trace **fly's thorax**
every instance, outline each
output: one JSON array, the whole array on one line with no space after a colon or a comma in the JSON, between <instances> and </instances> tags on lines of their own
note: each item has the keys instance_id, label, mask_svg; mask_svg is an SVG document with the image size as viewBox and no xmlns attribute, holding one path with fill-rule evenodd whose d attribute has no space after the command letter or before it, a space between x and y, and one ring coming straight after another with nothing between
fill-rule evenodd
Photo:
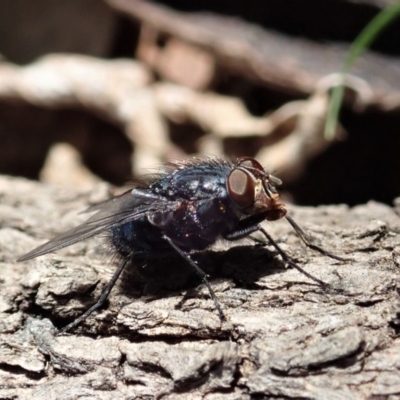
<instances>
[{"instance_id":1,"label":"fly's thorax","mask_svg":"<svg viewBox=\"0 0 400 400\"><path fill-rule=\"evenodd\" d=\"M188 164L177 169L172 173L154 182L150 186L150 190L172 201L180 200L197 201L204 199L217 198L221 198L226 196L226 178L231 168L228 163L214 163L210 161L209 163L194 164Z\"/></svg>"}]
</instances>

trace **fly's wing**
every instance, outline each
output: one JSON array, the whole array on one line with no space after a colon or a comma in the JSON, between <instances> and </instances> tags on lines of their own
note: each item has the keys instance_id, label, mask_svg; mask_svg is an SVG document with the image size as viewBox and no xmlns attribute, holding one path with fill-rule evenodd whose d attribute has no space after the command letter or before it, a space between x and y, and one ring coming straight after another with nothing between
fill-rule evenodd
<instances>
[{"instance_id":1,"label":"fly's wing","mask_svg":"<svg viewBox=\"0 0 400 400\"><path fill-rule=\"evenodd\" d=\"M88 212L98 211L84 223L61 234L19 258L18 262L27 260L55 251L96 235L115 226L146 216L151 213L158 212L165 212L173 210L177 208L178 204L165 198L155 195L143 189L134 189L98 205L89 208Z\"/></svg>"}]
</instances>

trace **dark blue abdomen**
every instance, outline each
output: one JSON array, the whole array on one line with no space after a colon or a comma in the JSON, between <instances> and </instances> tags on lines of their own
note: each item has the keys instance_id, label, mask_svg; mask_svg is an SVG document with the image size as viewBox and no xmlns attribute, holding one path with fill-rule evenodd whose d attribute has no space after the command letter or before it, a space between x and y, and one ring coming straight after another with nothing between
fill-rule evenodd
<instances>
[{"instance_id":1,"label":"dark blue abdomen","mask_svg":"<svg viewBox=\"0 0 400 400\"><path fill-rule=\"evenodd\" d=\"M171 249L167 242L162 238L162 234L159 228L153 226L147 220L141 219L140 220L132 221L112 228L112 232L111 239L114 246L118 253L123 256L133 255L138 256L144 256L155 255L155 253L163 253L170 252Z\"/></svg>"}]
</instances>

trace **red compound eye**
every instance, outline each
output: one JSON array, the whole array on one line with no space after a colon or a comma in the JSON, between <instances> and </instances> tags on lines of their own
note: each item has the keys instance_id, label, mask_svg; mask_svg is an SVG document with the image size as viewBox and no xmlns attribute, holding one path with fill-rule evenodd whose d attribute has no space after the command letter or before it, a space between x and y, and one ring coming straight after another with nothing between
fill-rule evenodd
<instances>
[{"instance_id":1,"label":"red compound eye","mask_svg":"<svg viewBox=\"0 0 400 400\"><path fill-rule=\"evenodd\" d=\"M240 208L246 208L250 207L254 204L255 198L255 184L253 176L248 171L241 169L235 168L229 173L227 181L227 187L228 193L232 201Z\"/></svg>"}]
</instances>

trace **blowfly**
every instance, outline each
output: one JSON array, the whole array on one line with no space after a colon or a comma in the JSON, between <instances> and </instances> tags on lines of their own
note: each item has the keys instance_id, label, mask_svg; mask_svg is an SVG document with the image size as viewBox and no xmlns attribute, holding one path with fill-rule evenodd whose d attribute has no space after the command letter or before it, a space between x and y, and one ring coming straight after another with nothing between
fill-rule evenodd
<instances>
[{"instance_id":1,"label":"blowfly","mask_svg":"<svg viewBox=\"0 0 400 400\"><path fill-rule=\"evenodd\" d=\"M96 213L84 223L63 233L19 258L19 261L25 261L57 250L106 231L110 233L111 244L120 258L118 267L96 303L83 314L65 327L59 332L65 332L73 329L97 309L103 305L126 265L134 259L146 259L155 255L177 253L194 269L208 289L221 321L226 320L221 306L204 272L190 256L194 253L204 251L220 239L236 241L259 231L276 250L286 264L297 269L306 276L321 285L328 285L307 272L287 255L265 229L262 225L262 221L273 221L285 218L307 246L329 257L340 260L344 260L311 243L306 234L288 214L286 206L279 202L279 196L276 187L282 183L279 179L265 171L258 161L249 157L238 158L235 163L218 158L195 158L191 160L165 164L156 175L148 175L136 181L133 189L87 210Z\"/></svg>"}]
</instances>

